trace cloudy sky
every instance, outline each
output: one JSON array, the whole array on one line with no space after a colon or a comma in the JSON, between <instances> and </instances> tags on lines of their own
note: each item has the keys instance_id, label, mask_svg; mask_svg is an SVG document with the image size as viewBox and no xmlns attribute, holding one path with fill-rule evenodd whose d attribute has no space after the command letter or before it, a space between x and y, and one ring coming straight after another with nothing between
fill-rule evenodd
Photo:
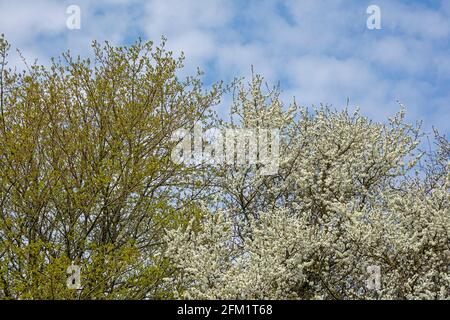
<instances>
[{"instance_id":1,"label":"cloudy sky","mask_svg":"<svg viewBox=\"0 0 450 320\"><path fill-rule=\"evenodd\" d=\"M342 108L349 98L351 107L358 106L364 114L376 120L381 120L397 111L399 101L406 106L409 121L423 120L426 130L434 126L444 133L450 133L450 1L364 0L329 1L307 0L187 0L157 0L153 1L121 0L20 1L0 0L0 28L14 48L20 48L27 60L37 58L41 64L48 63L49 58L69 49L75 53L89 56L91 40L108 40L114 44L130 44L138 37L158 42L162 35L168 37L168 47L176 53L184 51L187 58L185 73L190 74L198 67L205 71L205 83L221 80L229 81L236 76L249 76L252 64L257 73L261 73L270 84L280 84L285 102L291 101L293 96L302 105L332 104L335 108ZM65 24L68 17L66 10L69 5L78 5L81 10L81 29L69 30ZM366 25L368 5L377 5L381 12L381 30L369 30ZM11 58L11 65L21 65L18 57L14 54ZM224 114L228 111L225 103L221 107Z\"/></svg>"}]
</instances>

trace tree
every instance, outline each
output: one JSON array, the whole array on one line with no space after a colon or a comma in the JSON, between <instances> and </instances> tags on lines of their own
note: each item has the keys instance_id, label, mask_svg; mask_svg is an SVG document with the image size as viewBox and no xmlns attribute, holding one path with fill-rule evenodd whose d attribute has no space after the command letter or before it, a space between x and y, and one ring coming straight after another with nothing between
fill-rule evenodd
<instances>
[{"instance_id":1,"label":"tree","mask_svg":"<svg viewBox=\"0 0 450 320\"><path fill-rule=\"evenodd\" d=\"M232 82L233 96L230 121L218 119L212 110L225 90L220 83L205 91L198 75L181 80L176 75L183 66L183 57L176 59L161 45L138 41L130 47L93 44L93 59L74 58L68 52L53 61L49 67L26 64L26 71L18 72L7 68L8 42L0 37L0 299L169 299L174 298L225 299L449 299L450 276L449 143L445 137L435 134L436 148L426 153L419 149L422 133L420 126L405 123L403 109L383 123L376 123L356 112L333 110L326 106L310 109L300 106L294 101L286 107L281 100L279 88L265 89L263 77L254 74L248 86L242 81ZM238 132L230 141L195 141L197 124L223 132L231 130ZM255 141L237 139L251 131L258 145L265 144L271 161L238 161L240 152L253 150L256 159L261 159L262 148L253 149ZM70 290L66 285L66 270L72 263L81 266L81 290ZM215 155L222 148L228 154L214 162L200 160L211 151ZM367 269L380 270L380 286L369 285L372 276ZM184 141L195 140L185 151ZM273 136L279 132L279 146ZM260 133L271 132L265 139Z\"/></svg>"},{"instance_id":2,"label":"tree","mask_svg":"<svg viewBox=\"0 0 450 320\"><path fill-rule=\"evenodd\" d=\"M171 292L162 280L174 271L168 260L163 257L164 244L162 240L165 229L175 228L202 214L194 199L204 196L194 187L204 175L200 169L170 162L170 153L177 141L171 140L173 132L199 121L209 121L211 109L220 96L220 86L216 85L208 92L203 89L199 75L180 81L176 74L183 65L183 57L176 59L164 48L165 40L158 46L140 40L129 47L113 47L107 43L103 46L93 42L94 59L73 58L69 52L54 60L49 67L31 65L22 73L6 68L9 45L2 36L0 40L1 78L0 155L0 298L19 299L102 298L114 299L171 298ZM82 290L69 290L66 286L66 269L72 262L81 267Z\"/></svg>"},{"instance_id":3,"label":"tree","mask_svg":"<svg viewBox=\"0 0 450 320\"><path fill-rule=\"evenodd\" d=\"M439 137L440 150L431 159L428 170L420 170L419 163L424 155L417 150L420 134L419 127L405 124L403 109L385 124L375 123L357 113L351 114L347 111L333 111L325 106L311 110L299 107L294 101L287 110L282 106L277 88L265 92L262 88L262 77L254 76L249 86L241 85L233 103L232 115L239 120L224 125L243 128L278 128L282 134L278 174L270 176L258 175L258 165L236 166L224 165L217 169L216 186L220 191L217 206L211 215L205 216L200 228L175 229L168 232L167 238L169 245L167 256L180 270L170 281L185 289L177 292L178 297L204 299L364 299L449 299L450 249L449 235L450 223L448 142L443 137ZM381 271L381 286L375 289L367 285L370 276L366 269L376 265Z\"/></svg>"}]
</instances>

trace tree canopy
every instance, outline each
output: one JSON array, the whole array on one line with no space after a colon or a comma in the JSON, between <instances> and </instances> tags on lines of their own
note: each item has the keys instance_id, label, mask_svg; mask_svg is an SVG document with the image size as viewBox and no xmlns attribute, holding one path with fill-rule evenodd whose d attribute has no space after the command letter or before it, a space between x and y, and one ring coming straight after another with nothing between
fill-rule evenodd
<instances>
[{"instance_id":1,"label":"tree canopy","mask_svg":"<svg viewBox=\"0 0 450 320\"><path fill-rule=\"evenodd\" d=\"M403 108L384 123L373 122L356 111L335 110L328 107L306 108L295 103L284 105L278 88L265 88L263 78L255 73L249 83L237 80L225 88L220 82L205 90L200 73L180 80L179 72L183 67L183 57L176 58L165 47L165 38L159 45L139 40L127 48L93 42L93 57L84 59L65 52L48 66L28 65L20 72L7 67L9 43L0 37L0 299L354 299L450 299L450 273L450 161L449 140L435 132L435 148L423 153L419 147L423 133L419 126L405 123ZM174 162L171 155L182 139L176 134L182 128L192 135L196 124L221 130L276 129L280 134L276 173L263 175L260 169L268 164L221 162L212 164L198 161ZM215 108L228 88L234 92L229 121L216 117ZM72 263L81 267L81 289L73 290L66 286L66 270ZM369 265L380 268L381 286L375 290L367 286Z\"/></svg>"}]
</instances>

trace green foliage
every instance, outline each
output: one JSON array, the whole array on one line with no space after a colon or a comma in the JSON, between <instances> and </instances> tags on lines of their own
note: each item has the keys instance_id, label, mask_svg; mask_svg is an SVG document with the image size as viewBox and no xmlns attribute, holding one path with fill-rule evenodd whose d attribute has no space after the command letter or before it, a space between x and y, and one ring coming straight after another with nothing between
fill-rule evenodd
<instances>
[{"instance_id":1,"label":"green foliage","mask_svg":"<svg viewBox=\"0 0 450 320\"><path fill-rule=\"evenodd\" d=\"M201 195L190 191L192 176L202 176L200 170L172 163L170 154L176 141L170 140L174 131L199 121L209 121L211 107L218 101L221 86L214 86L210 92L204 92L198 75L182 81L176 76L183 63L183 58L176 59L164 48L165 40L158 46L140 40L128 48L93 43L94 59L73 58L68 52L52 62L51 66L27 65L27 71L19 73L6 68L7 41L1 38L0 57L4 57L1 68L0 169L0 298L25 299L59 299L72 298L119 299L166 298L171 296L162 279L172 272L170 264L159 256L164 248L162 238L166 229L177 228L201 213L195 203ZM82 290L77 292L66 288L66 270L72 261L82 267Z\"/></svg>"}]
</instances>

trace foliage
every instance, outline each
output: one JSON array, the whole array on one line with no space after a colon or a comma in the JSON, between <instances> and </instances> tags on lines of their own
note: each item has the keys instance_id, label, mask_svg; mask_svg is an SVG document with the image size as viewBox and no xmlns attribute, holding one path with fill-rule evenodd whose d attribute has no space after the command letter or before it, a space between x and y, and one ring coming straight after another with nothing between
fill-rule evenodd
<instances>
[{"instance_id":1,"label":"foliage","mask_svg":"<svg viewBox=\"0 0 450 320\"><path fill-rule=\"evenodd\" d=\"M435 134L436 149L423 153L419 149L422 132L419 126L406 124L403 109L384 123L376 123L356 112L333 110L325 106L311 109L301 107L294 101L287 107L281 102L279 88L264 90L262 77L254 74L248 86L238 80L231 86L234 90L230 121L218 120L213 111L223 92L220 83L205 91L198 75L181 80L176 76L183 65L183 58L176 59L161 45L139 41L129 47L93 44L94 59L73 58L69 52L52 61L49 67L30 65L22 73L7 68L8 42L0 37L0 299L167 299L182 298L205 299L450 299L450 277L449 144L445 137ZM277 174L261 174L264 164L202 163L173 163L171 153L179 142L173 138L178 129L191 129L200 122L205 128L232 129L279 129L280 148ZM81 290L68 290L66 269L72 262L82 267ZM381 268L381 287L375 290L367 286L367 267L376 265Z\"/></svg>"},{"instance_id":2,"label":"foliage","mask_svg":"<svg viewBox=\"0 0 450 320\"><path fill-rule=\"evenodd\" d=\"M210 107L217 102L220 89L217 85L209 92L204 91L198 76L190 77L183 81L178 79L177 72L182 66L183 58L175 59L164 47L164 38L160 46L139 41L127 48L93 43L94 60L74 58L67 52L48 67L31 65L22 73L7 69L2 63L2 104L0 124L0 298L162 298L169 297L162 279L173 271L168 261L160 257L164 230L184 225L193 217L201 214L194 201L199 195L192 191L191 184L202 175L200 170L170 162L170 153L176 141L170 140L174 131L210 117ZM81 266L83 289L78 292L65 289L66 268L72 262ZM7 42L2 38L2 57L7 55ZM183 197L178 196L183 190Z\"/></svg>"},{"instance_id":3,"label":"foliage","mask_svg":"<svg viewBox=\"0 0 450 320\"><path fill-rule=\"evenodd\" d=\"M439 144L437 153L427 158L417 150L420 134L419 128L404 123L403 109L385 124L374 123L358 113L350 114L346 111L333 111L326 107L310 110L296 106L295 101L287 110L283 107L277 90L263 92L261 78L255 75L248 88L241 86L234 102L233 115L237 120L231 126L277 128L282 131L279 173L273 176L258 175L258 166L231 167L226 165L217 170L216 185L220 191L217 201L220 209L205 218L201 232L174 230L168 232L169 247L166 254L181 271L169 280L180 284L189 289L176 293L178 297L203 299L450 299L450 223L448 142L442 137L436 137ZM379 266L381 270L381 287L376 291L367 286L368 266Z\"/></svg>"}]
</instances>

